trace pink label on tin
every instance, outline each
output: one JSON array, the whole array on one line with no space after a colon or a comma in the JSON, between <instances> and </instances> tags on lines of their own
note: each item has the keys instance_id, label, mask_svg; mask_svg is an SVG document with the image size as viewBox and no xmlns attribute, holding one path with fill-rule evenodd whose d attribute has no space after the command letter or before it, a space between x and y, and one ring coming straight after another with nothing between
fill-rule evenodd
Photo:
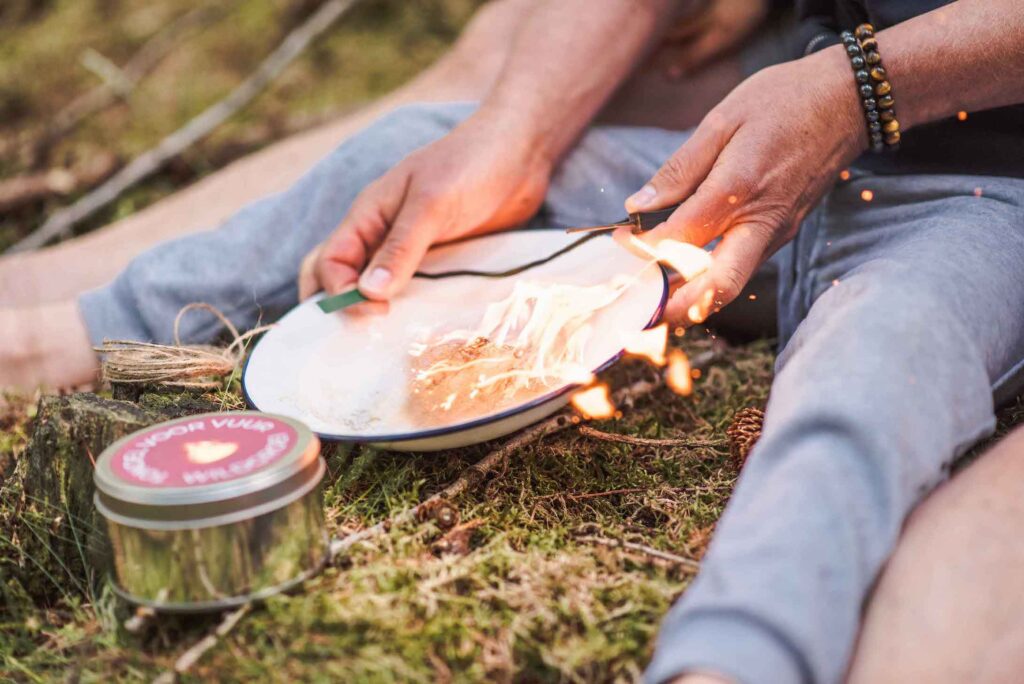
<instances>
[{"instance_id":1,"label":"pink label on tin","mask_svg":"<svg viewBox=\"0 0 1024 684\"><path fill-rule=\"evenodd\" d=\"M112 456L111 465L114 474L121 479L135 485L147 487L190 487L226 482L250 475L275 463L291 451L298 441L298 432L291 426L273 418L261 416L233 416L226 414L222 417L206 417L156 427L133 437Z\"/></svg>"}]
</instances>

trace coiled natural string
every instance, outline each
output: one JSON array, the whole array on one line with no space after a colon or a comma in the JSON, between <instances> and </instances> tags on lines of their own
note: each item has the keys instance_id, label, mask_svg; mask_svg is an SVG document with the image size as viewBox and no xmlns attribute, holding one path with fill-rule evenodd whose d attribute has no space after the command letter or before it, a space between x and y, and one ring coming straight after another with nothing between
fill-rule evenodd
<instances>
[{"instance_id":1,"label":"coiled natural string","mask_svg":"<svg viewBox=\"0 0 1024 684\"><path fill-rule=\"evenodd\" d=\"M209 304L198 302L184 306L177 315L174 324L174 345L167 345L127 340L106 340L94 350L103 355L102 376L106 381L113 383L152 384L184 388L213 389L220 386L220 379L234 372L244 358L246 341L270 329L272 325L260 326L242 334L221 311ZM184 314L194 310L205 310L216 316L232 336L232 342L226 347L207 345L182 345L179 334L180 324Z\"/></svg>"}]
</instances>

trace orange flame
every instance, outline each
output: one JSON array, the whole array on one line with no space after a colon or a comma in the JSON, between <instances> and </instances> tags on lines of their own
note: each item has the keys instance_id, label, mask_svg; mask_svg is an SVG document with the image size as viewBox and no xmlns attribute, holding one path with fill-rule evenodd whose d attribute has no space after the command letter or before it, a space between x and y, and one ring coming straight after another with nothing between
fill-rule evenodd
<instances>
[{"instance_id":1,"label":"orange flame","mask_svg":"<svg viewBox=\"0 0 1024 684\"><path fill-rule=\"evenodd\" d=\"M607 419L615 416L616 410L611 400L609 388L606 384L601 383L575 393L570 400L572 404L586 419Z\"/></svg>"},{"instance_id":2,"label":"orange flame","mask_svg":"<svg viewBox=\"0 0 1024 684\"><path fill-rule=\"evenodd\" d=\"M711 255L705 250L695 245L671 239L664 239L660 241L653 247L634 235L629 235L629 244L653 259L670 267L689 281L707 270L711 264Z\"/></svg>"},{"instance_id":3,"label":"orange flame","mask_svg":"<svg viewBox=\"0 0 1024 684\"><path fill-rule=\"evenodd\" d=\"M666 372L666 382L671 389L678 394L686 396L692 393L693 383L689 361L685 353L681 350L677 348L673 348L668 355L668 366Z\"/></svg>"},{"instance_id":4,"label":"orange flame","mask_svg":"<svg viewBox=\"0 0 1024 684\"><path fill-rule=\"evenodd\" d=\"M686 314L691 321L696 324L702 323L706 319L710 312L713 304L714 296L713 290L709 288L703 292L698 301L691 305Z\"/></svg>"},{"instance_id":5,"label":"orange flame","mask_svg":"<svg viewBox=\"0 0 1024 684\"><path fill-rule=\"evenodd\" d=\"M666 322L651 329L634 332L625 335L624 351L645 358L656 366L664 366L667 362L665 353L668 339L668 326Z\"/></svg>"}]
</instances>

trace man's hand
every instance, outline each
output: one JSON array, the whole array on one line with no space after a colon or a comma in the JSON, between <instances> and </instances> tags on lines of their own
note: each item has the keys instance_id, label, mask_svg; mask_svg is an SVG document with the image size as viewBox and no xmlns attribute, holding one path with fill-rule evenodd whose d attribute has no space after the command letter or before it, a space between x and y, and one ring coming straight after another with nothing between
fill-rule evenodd
<instances>
[{"instance_id":1,"label":"man's hand","mask_svg":"<svg viewBox=\"0 0 1024 684\"><path fill-rule=\"evenodd\" d=\"M626 201L628 212L660 208L685 200L667 222L643 238L653 243L667 237L703 246L720 237L710 269L679 289L669 302L667 317L679 321L698 322L736 297L760 264L794 235L801 220L831 186L841 170L867 146L866 126L848 60L840 48L831 48L810 57L765 69L746 80L707 115L693 135L663 166L646 186Z\"/></svg>"},{"instance_id":2,"label":"man's hand","mask_svg":"<svg viewBox=\"0 0 1024 684\"><path fill-rule=\"evenodd\" d=\"M360 291L372 300L387 300L407 284L430 245L470 234L514 226L528 219L537 211L545 195L553 163L540 149L521 143L513 132L501 127L482 113L472 116L445 137L413 153L360 193L334 233L304 259L299 276L299 298L305 298L322 289L333 295L358 281Z\"/></svg>"}]
</instances>

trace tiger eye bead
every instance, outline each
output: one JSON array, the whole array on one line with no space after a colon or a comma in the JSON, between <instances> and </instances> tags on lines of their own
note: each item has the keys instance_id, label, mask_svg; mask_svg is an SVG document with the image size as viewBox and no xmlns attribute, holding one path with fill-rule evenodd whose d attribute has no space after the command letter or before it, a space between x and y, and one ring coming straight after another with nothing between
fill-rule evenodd
<instances>
[{"instance_id":1,"label":"tiger eye bead","mask_svg":"<svg viewBox=\"0 0 1024 684\"><path fill-rule=\"evenodd\" d=\"M874 32L873 24L865 23L856 27L854 33L855 37L861 40L873 36Z\"/></svg>"},{"instance_id":2,"label":"tiger eye bead","mask_svg":"<svg viewBox=\"0 0 1024 684\"><path fill-rule=\"evenodd\" d=\"M875 65L880 63L881 59L880 54L876 51L865 52L865 59L868 65Z\"/></svg>"},{"instance_id":3,"label":"tiger eye bead","mask_svg":"<svg viewBox=\"0 0 1024 684\"><path fill-rule=\"evenodd\" d=\"M880 127L886 133L891 133L898 132L900 129L899 122L895 119L886 123Z\"/></svg>"},{"instance_id":4,"label":"tiger eye bead","mask_svg":"<svg viewBox=\"0 0 1024 684\"><path fill-rule=\"evenodd\" d=\"M885 135L884 140L887 145L897 145L901 140L901 135L899 131L895 131Z\"/></svg>"},{"instance_id":5,"label":"tiger eye bead","mask_svg":"<svg viewBox=\"0 0 1024 684\"><path fill-rule=\"evenodd\" d=\"M875 94L878 96L883 96L888 95L891 91L891 84L887 81L882 81L875 86Z\"/></svg>"},{"instance_id":6,"label":"tiger eye bead","mask_svg":"<svg viewBox=\"0 0 1024 684\"><path fill-rule=\"evenodd\" d=\"M870 37L861 40L860 43L861 48L865 51L874 51L878 49L878 45L877 41L874 37Z\"/></svg>"},{"instance_id":7,"label":"tiger eye bead","mask_svg":"<svg viewBox=\"0 0 1024 684\"><path fill-rule=\"evenodd\" d=\"M876 66L871 69L870 74L873 79L878 82L885 81L887 77L887 73L884 67L880 66Z\"/></svg>"},{"instance_id":8,"label":"tiger eye bead","mask_svg":"<svg viewBox=\"0 0 1024 684\"><path fill-rule=\"evenodd\" d=\"M889 122L895 120L895 112L891 110L885 110L878 113L879 119L884 122Z\"/></svg>"},{"instance_id":9,"label":"tiger eye bead","mask_svg":"<svg viewBox=\"0 0 1024 684\"><path fill-rule=\"evenodd\" d=\"M878 108L883 109L891 109L894 105L894 100L891 95L887 95L877 99L877 104Z\"/></svg>"}]
</instances>

